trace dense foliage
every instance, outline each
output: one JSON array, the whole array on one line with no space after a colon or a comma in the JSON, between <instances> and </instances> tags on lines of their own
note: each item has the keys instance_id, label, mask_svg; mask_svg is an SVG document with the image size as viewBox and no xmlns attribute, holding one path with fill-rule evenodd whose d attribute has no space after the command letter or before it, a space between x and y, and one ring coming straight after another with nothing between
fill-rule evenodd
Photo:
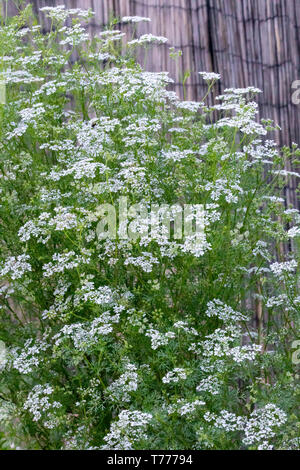
<instances>
[{"instance_id":1,"label":"dense foliage","mask_svg":"<svg viewBox=\"0 0 300 470\"><path fill-rule=\"evenodd\" d=\"M148 73L135 61L136 48L157 47L167 39L150 35L135 38L135 24L144 18L123 18L129 38L115 27L117 22L91 39L83 25L93 13L56 7L43 9L51 26L46 34L27 7L19 16L2 22L0 31L1 67L6 89L6 104L0 105L0 222L0 337L7 350L2 354L0 378L0 435L3 446L36 449L288 449L299 447L297 407L296 366L292 360L292 345L297 337L300 310L298 251L300 220L298 210L285 206L280 192L290 174L284 170L285 160L299 157L297 148L279 150L266 135L273 125L257 120L256 88L228 89L209 107L206 100L220 76L213 73L201 73L209 88L201 103L182 101L169 89L172 82L167 73ZM204 205L205 234L175 237L175 214L169 213L170 233L157 223L151 233L146 227L154 205ZM104 207L119 207L127 199L131 237L126 238L126 226L120 225L116 238L103 238L98 230ZM178 52L170 50L175 61Z\"/></svg>"}]
</instances>

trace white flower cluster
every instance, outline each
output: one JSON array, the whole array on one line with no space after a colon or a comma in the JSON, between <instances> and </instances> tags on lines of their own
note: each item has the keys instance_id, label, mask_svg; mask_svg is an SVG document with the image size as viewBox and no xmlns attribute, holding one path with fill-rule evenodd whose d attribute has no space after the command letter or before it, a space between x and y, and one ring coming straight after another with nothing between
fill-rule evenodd
<instances>
[{"instance_id":1,"label":"white flower cluster","mask_svg":"<svg viewBox=\"0 0 300 470\"><path fill-rule=\"evenodd\" d=\"M89 441L87 440L88 430L86 426L87 425L82 425L78 427L77 428L75 432L69 431L64 435L64 444L61 450L98 450L91 447Z\"/></svg>"},{"instance_id":2,"label":"white flower cluster","mask_svg":"<svg viewBox=\"0 0 300 470\"><path fill-rule=\"evenodd\" d=\"M167 159L165 160L170 160L176 162L180 161L183 159L193 156L195 153L194 151L187 149L189 150L177 150L163 151L162 154L163 158Z\"/></svg>"},{"instance_id":3,"label":"white flower cluster","mask_svg":"<svg viewBox=\"0 0 300 470\"><path fill-rule=\"evenodd\" d=\"M92 179L96 177L97 168L103 173L107 170L106 166L101 163L93 162L91 158L84 158L73 164L71 164L69 168L62 170L58 171L53 168L49 174L49 178L53 181L59 181L63 177L71 175L73 176L75 180L79 180L88 178Z\"/></svg>"},{"instance_id":4,"label":"white flower cluster","mask_svg":"<svg viewBox=\"0 0 300 470\"><path fill-rule=\"evenodd\" d=\"M283 278L290 273L292 273L297 269L298 265L297 261L296 260L292 260L290 261L284 262L278 263L280 262L276 262L270 265L270 268L274 275L278 277L279 279Z\"/></svg>"},{"instance_id":5,"label":"white flower cluster","mask_svg":"<svg viewBox=\"0 0 300 470\"><path fill-rule=\"evenodd\" d=\"M34 340L30 339L25 342L23 350L18 349L14 349L9 352L9 363L11 367L17 370L22 374L28 374L33 371L33 369L38 367L42 359L42 355L50 346L47 342L38 340L32 345L33 341Z\"/></svg>"},{"instance_id":6,"label":"white flower cluster","mask_svg":"<svg viewBox=\"0 0 300 470\"><path fill-rule=\"evenodd\" d=\"M45 428L46 427L51 428L53 427L52 414L56 410L62 407L62 404L56 401L50 400L50 396L54 393L54 388L48 384L44 385L36 385L29 394L23 406L24 410L28 410L33 416L33 421L39 421L43 418Z\"/></svg>"},{"instance_id":7,"label":"white flower cluster","mask_svg":"<svg viewBox=\"0 0 300 470\"><path fill-rule=\"evenodd\" d=\"M165 332L161 332L156 329L155 330L151 324L150 327L146 331L144 335L151 338L151 349L155 350L162 346L164 346L168 344L170 340L175 339L178 332L170 330ZM199 334L195 328L191 327L187 321L181 321L181 320L174 323L173 328L176 330L180 330L184 331L188 335L198 336Z\"/></svg>"},{"instance_id":8,"label":"white flower cluster","mask_svg":"<svg viewBox=\"0 0 300 470\"><path fill-rule=\"evenodd\" d=\"M43 266L44 273L44 277L50 277L57 273L62 273L66 270L71 270L77 267L82 264L88 264L90 261L89 252L85 250L85 253L82 255L76 255L74 251L69 252L61 254L55 253L52 258L53 262L48 263Z\"/></svg>"},{"instance_id":9,"label":"white flower cluster","mask_svg":"<svg viewBox=\"0 0 300 470\"><path fill-rule=\"evenodd\" d=\"M110 316L108 312L106 312L91 322L78 323L74 323L70 325L65 325L53 338L56 346L59 346L64 343L66 339L72 340L75 349L82 351L87 351L89 348L98 343L101 338L108 335L113 332L113 325L111 324L118 322L120 316Z\"/></svg>"},{"instance_id":10,"label":"white flower cluster","mask_svg":"<svg viewBox=\"0 0 300 470\"><path fill-rule=\"evenodd\" d=\"M20 241L24 242L28 241L32 237L37 238L38 242L45 244L49 239L48 228L49 224L49 220L51 216L49 213L44 212L40 214L40 215L37 221L30 220L23 225L19 230L18 234L20 239Z\"/></svg>"},{"instance_id":11,"label":"white flower cluster","mask_svg":"<svg viewBox=\"0 0 300 470\"><path fill-rule=\"evenodd\" d=\"M240 364L246 361L255 361L255 358L256 360L258 354L262 352L262 346L260 345L255 344L251 344L249 345L238 346L231 348L230 349L230 350L226 352L227 357L231 357L233 361Z\"/></svg>"},{"instance_id":12,"label":"white flower cluster","mask_svg":"<svg viewBox=\"0 0 300 470\"><path fill-rule=\"evenodd\" d=\"M202 257L207 251L211 249L211 244L207 241L205 232L203 229L203 232L196 232L192 235L185 236L184 241L180 246L179 245L180 249L183 253L189 253L198 258L198 257Z\"/></svg>"},{"instance_id":13,"label":"white flower cluster","mask_svg":"<svg viewBox=\"0 0 300 470\"><path fill-rule=\"evenodd\" d=\"M145 252L143 252L141 256L135 257L132 256L127 258L124 262L125 266L132 265L141 267L143 271L148 273L152 271L154 266L154 265L159 263L158 259L154 257L151 253Z\"/></svg>"},{"instance_id":14,"label":"white flower cluster","mask_svg":"<svg viewBox=\"0 0 300 470\"><path fill-rule=\"evenodd\" d=\"M99 33L99 36L102 42L102 49L104 49L104 50L108 49L111 44L116 41L120 41L125 35L125 34L118 30L106 30Z\"/></svg>"},{"instance_id":15,"label":"white flower cluster","mask_svg":"<svg viewBox=\"0 0 300 470\"><path fill-rule=\"evenodd\" d=\"M213 182L207 182L203 187L204 190L209 192L210 196L213 201L218 201L222 196L225 197L226 202L231 203L237 203L239 197L244 191L240 185L240 181L236 177L235 181L229 181L224 178L220 178Z\"/></svg>"},{"instance_id":16,"label":"white flower cluster","mask_svg":"<svg viewBox=\"0 0 300 470\"><path fill-rule=\"evenodd\" d=\"M0 266L0 278L4 278L8 277L14 280L22 278L25 273L32 271L32 268L28 261L30 259L29 255L24 254L22 255L9 257L6 261L2 268Z\"/></svg>"},{"instance_id":17,"label":"white flower cluster","mask_svg":"<svg viewBox=\"0 0 300 470\"><path fill-rule=\"evenodd\" d=\"M128 46L137 46L151 44L162 44L168 42L168 39L164 37L160 36L155 36L150 33L149 34L145 34L143 35L139 38L128 42Z\"/></svg>"},{"instance_id":18,"label":"white flower cluster","mask_svg":"<svg viewBox=\"0 0 300 470\"><path fill-rule=\"evenodd\" d=\"M191 415L195 414L196 411L199 406L205 406L205 402L197 399L191 402L187 400L181 399L180 399L174 404L170 405L167 407L167 411L169 415L176 413L177 413L182 416Z\"/></svg>"},{"instance_id":19,"label":"white flower cluster","mask_svg":"<svg viewBox=\"0 0 300 470\"><path fill-rule=\"evenodd\" d=\"M231 307L227 305L218 299L215 299L207 303L207 307L206 314L209 318L215 316L227 323L233 323L241 321L247 321L248 317L242 313L234 311Z\"/></svg>"},{"instance_id":20,"label":"white flower cluster","mask_svg":"<svg viewBox=\"0 0 300 470\"><path fill-rule=\"evenodd\" d=\"M218 328L211 334L206 336L204 341L198 344L198 351L196 345L192 344L188 350L194 351L198 354L201 354L205 357L231 358L235 362L239 364L248 360L253 362L261 351L261 345L253 344L238 346L233 346L233 344L241 335L241 329L233 324L229 324L225 329Z\"/></svg>"},{"instance_id":21,"label":"white flower cluster","mask_svg":"<svg viewBox=\"0 0 300 470\"><path fill-rule=\"evenodd\" d=\"M267 243L262 241L258 241L256 244L256 245L252 252L254 256L260 256L265 259L265 260L270 261L270 255L268 251L268 247Z\"/></svg>"},{"instance_id":22,"label":"white flower cluster","mask_svg":"<svg viewBox=\"0 0 300 470\"><path fill-rule=\"evenodd\" d=\"M249 419L245 416L238 416L226 410L222 410L218 415L210 412L205 413L204 418L207 422L212 422L216 428L222 429L228 432L233 431L243 431L244 435L242 440L245 445L249 445L258 444L258 449L262 450L273 449L269 442L276 434L275 429L281 427L287 420L287 415L279 408L275 404L270 403L263 408L256 410L251 413Z\"/></svg>"},{"instance_id":23,"label":"white flower cluster","mask_svg":"<svg viewBox=\"0 0 300 470\"><path fill-rule=\"evenodd\" d=\"M196 389L197 392L207 392L211 394L212 395L217 395L220 393L221 387L220 389L221 384L217 377L210 375L204 379L202 379Z\"/></svg>"},{"instance_id":24,"label":"white flower cluster","mask_svg":"<svg viewBox=\"0 0 300 470\"><path fill-rule=\"evenodd\" d=\"M82 301L85 303L90 302L96 305L102 305L102 306L111 304L111 306L114 302L115 295L112 289L108 286L102 286L95 288L94 282L88 279L84 279L81 288L76 291L74 299L74 305L79 305Z\"/></svg>"},{"instance_id":25,"label":"white flower cluster","mask_svg":"<svg viewBox=\"0 0 300 470\"><path fill-rule=\"evenodd\" d=\"M168 372L162 379L162 382L166 384L173 383L177 383L181 380L185 380L187 378L187 374L185 370L186 369L178 368L174 368L173 370Z\"/></svg>"},{"instance_id":26,"label":"white flower cluster","mask_svg":"<svg viewBox=\"0 0 300 470\"><path fill-rule=\"evenodd\" d=\"M125 16L120 20L124 23L133 23L146 22L150 22L151 20L150 18L137 16Z\"/></svg>"},{"instance_id":27,"label":"white flower cluster","mask_svg":"<svg viewBox=\"0 0 300 470\"><path fill-rule=\"evenodd\" d=\"M27 84L38 83L44 81L44 78L32 75L31 73L26 70L8 70L4 72L2 72L2 77L4 82L8 84Z\"/></svg>"},{"instance_id":28,"label":"white flower cluster","mask_svg":"<svg viewBox=\"0 0 300 470\"><path fill-rule=\"evenodd\" d=\"M170 339L174 339L176 336L175 332L170 331L166 333L162 333L157 330L153 328L148 329L144 335L151 338L151 346L153 350L157 349L161 346L167 345Z\"/></svg>"},{"instance_id":29,"label":"white flower cluster","mask_svg":"<svg viewBox=\"0 0 300 470\"><path fill-rule=\"evenodd\" d=\"M39 120L46 111L43 105L39 103L35 103L31 108L26 108L22 109L19 113L21 120L17 126L13 130L13 131L7 134L7 139L10 140L16 137L22 136L27 130L30 125L36 127Z\"/></svg>"},{"instance_id":30,"label":"white flower cluster","mask_svg":"<svg viewBox=\"0 0 300 470\"><path fill-rule=\"evenodd\" d=\"M221 77L221 75L217 73L211 72L205 72L201 71L203 72L199 72L200 76L206 81L215 81L220 79Z\"/></svg>"},{"instance_id":31,"label":"white flower cluster","mask_svg":"<svg viewBox=\"0 0 300 470\"><path fill-rule=\"evenodd\" d=\"M145 431L148 425L152 419L152 415L149 413L144 413L134 410L135 411L124 410L119 413L118 420L111 424L110 432L103 439L107 443L100 448L103 450L134 450L134 443L147 438Z\"/></svg>"},{"instance_id":32,"label":"white flower cluster","mask_svg":"<svg viewBox=\"0 0 300 470\"><path fill-rule=\"evenodd\" d=\"M95 13L90 10L83 10L79 8L70 9L66 9L64 5L59 5L55 7L50 7L48 6L40 8L40 11L45 12L46 15L50 17L50 18L60 22L64 22L69 16L76 16L80 18L88 18L94 15Z\"/></svg>"},{"instance_id":33,"label":"white flower cluster","mask_svg":"<svg viewBox=\"0 0 300 470\"><path fill-rule=\"evenodd\" d=\"M108 393L110 401L121 403L125 403L130 401L130 392L136 391L138 387L138 378L137 367L133 364L128 363L125 367L125 372L106 389L106 393Z\"/></svg>"},{"instance_id":34,"label":"white flower cluster","mask_svg":"<svg viewBox=\"0 0 300 470\"><path fill-rule=\"evenodd\" d=\"M85 32L85 29L78 24L76 24L70 28L64 27L59 30L60 33L63 33L64 38L60 42L61 45L65 45L69 44L73 46L73 47L77 46L83 42L86 42L89 38L89 34Z\"/></svg>"},{"instance_id":35,"label":"white flower cluster","mask_svg":"<svg viewBox=\"0 0 300 470\"><path fill-rule=\"evenodd\" d=\"M288 301L286 294L283 294L279 296L274 296L267 299L266 306L266 307L271 308L275 306L277 307L282 305L286 305Z\"/></svg>"},{"instance_id":36,"label":"white flower cluster","mask_svg":"<svg viewBox=\"0 0 300 470\"><path fill-rule=\"evenodd\" d=\"M185 331L187 334L191 334L195 336L198 336L198 333L195 328L189 326L188 322L186 321L178 321L174 323L173 327L177 329Z\"/></svg>"},{"instance_id":37,"label":"white flower cluster","mask_svg":"<svg viewBox=\"0 0 300 470\"><path fill-rule=\"evenodd\" d=\"M291 228L290 228L287 233L287 236L290 238L295 238L300 236L300 228L299 226L295 226Z\"/></svg>"},{"instance_id":38,"label":"white flower cluster","mask_svg":"<svg viewBox=\"0 0 300 470\"><path fill-rule=\"evenodd\" d=\"M264 446L262 448L266 448L265 446L268 445L268 441L276 435L276 429L280 428L287 420L287 416L285 412L284 412L274 404L270 403L263 408L253 411L248 419L244 430L245 434L243 441L246 445L251 445L256 443L260 443L260 446Z\"/></svg>"},{"instance_id":39,"label":"white flower cluster","mask_svg":"<svg viewBox=\"0 0 300 470\"><path fill-rule=\"evenodd\" d=\"M197 112L204 104L202 102L186 101L183 101L176 103L176 107L183 110L192 112L193 113Z\"/></svg>"},{"instance_id":40,"label":"white flower cluster","mask_svg":"<svg viewBox=\"0 0 300 470\"><path fill-rule=\"evenodd\" d=\"M205 413L204 418L207 422L213 422L215 427L229 432L239 430L244 430L246 421L246 418L242 416L237 416L233 413L229 412L226 410L221 410L218 416L210 412Z\"/></svg>"},{"instance_id":41,"label":"white flower cluster","mask_svg":"<svg viewBox=\"0 0 300 470\"><path fill-rule=\"evenodd\" d=\"M69 211L71 210L67 207L57 207L54 209L57 214L57 215L48 221L49 225L50 226L54 226L56 230L61 231L68 230L76 227L77 225L77 216L73 213Z\"/></svg>"}]
</instances>

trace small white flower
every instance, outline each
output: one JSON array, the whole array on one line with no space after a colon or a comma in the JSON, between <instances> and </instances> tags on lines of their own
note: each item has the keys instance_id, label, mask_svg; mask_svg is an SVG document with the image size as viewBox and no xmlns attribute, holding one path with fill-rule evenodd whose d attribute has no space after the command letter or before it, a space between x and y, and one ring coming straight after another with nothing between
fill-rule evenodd
<instances>
[{"instance_id":1,"label":"small white flower","mask_svg":"<svg viewBox=\"0 0 300 470\"><path fill-rule=\"evenodd\" d=\"M124 16L123 18L122 16L121 22L126 23L133 23L146 22L150 22L151 20L150 18L137 16Z\"/></svg>"},{"instance_id":2,"label":"small white flower","mask_svg":"<svg viewBox=\"0 0 300 470\"><path fill-rule=\"evenodd\" d=\"M177 383L181 380L185 380L187 378L187 374L185 370L181 368L174 368L173 370L169 372L162 378L162 382L166 384L173 383Z\"/></svg>"},{"instance_id":3,"label":"small white flower","mask_svg":"<svg viewBox=\"0 0 300 470\"><path fill-rule=\"evenodd\" d=\"M198 72L202 77L205 81L212 81L219 80L221 77L221 75L217 73L211 72Z\"/></svg>"}]
</instances>

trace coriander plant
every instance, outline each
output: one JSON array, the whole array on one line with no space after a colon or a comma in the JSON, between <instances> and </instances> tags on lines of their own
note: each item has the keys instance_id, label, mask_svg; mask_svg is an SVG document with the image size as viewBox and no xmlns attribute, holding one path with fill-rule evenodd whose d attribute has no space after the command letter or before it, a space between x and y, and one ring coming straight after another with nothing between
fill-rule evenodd
<instances>
[{"instance_id":1,"label":"coriander plant","mask_svg":"<svg viewBox=\"0 0 300 470\"><path fill-rule=\"evenodd\" d=\"M172 80L167 72L150 73L135 61L137 48L157 47L168 39L149 34L136 38L135 24L148 18L126 17L90 38L85 26L94 13L60 6L41 8L50 26L48 32L37 22L29 6L13 18L0 20L1 83L5 85L6 102L0 105L0 223L0 339L3 345L0 366L0 440L3 448L58 449L291 449L299 447L299 424L297 414L297 370L291 355L299 324L299 254L300 218L298 210L286 206L280 194L290 173L284 169L286 159L294 160L300 155L297 147L279 149L267 135L273 128L271 122L257 120L256 88L228 89L209 107L207 98L220 76L212 72L200 72L209 90L201 102L182 101L171 89ZM130 37L121 31L123 22L129 23ZM202 230L195 230L200 217ZM109 236L108 227L114 229L114 236Z\"/></svg>"}]
</instances>

